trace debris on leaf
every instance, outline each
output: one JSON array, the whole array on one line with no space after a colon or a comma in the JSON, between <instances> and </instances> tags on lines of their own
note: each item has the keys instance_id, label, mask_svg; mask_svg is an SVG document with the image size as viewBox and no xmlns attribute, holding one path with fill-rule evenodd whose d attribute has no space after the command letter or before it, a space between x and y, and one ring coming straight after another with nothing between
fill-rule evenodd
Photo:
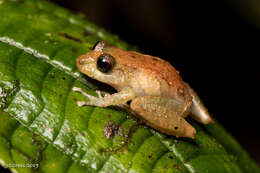
<instances>
[{"instance_id":1,"label":"debris on leaf","mask_svg":"<svg viewBox=\"0 0 260 173\"><path fill-rule=\"evenodd\" d=\"M107 139L109 139L115 136L116 134L120 136L124 136L124 130L120 125L112 123L113 122L108 122L104 127L104 135L105 135Z\"/></svg>"}]
</instances>

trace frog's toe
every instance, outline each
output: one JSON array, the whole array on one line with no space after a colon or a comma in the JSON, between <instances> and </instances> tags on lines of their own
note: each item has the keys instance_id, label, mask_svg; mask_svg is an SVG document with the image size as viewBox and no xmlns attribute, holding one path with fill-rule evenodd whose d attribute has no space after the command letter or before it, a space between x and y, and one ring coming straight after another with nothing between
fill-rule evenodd
<instances>
[{"instance_id":1,"label":"frog's toe","mask_svg":"<svg viewBox=\"0 0 260 173\"><path fill-rule=\"evenodd\" d=\"M75 87L74 88L73 86L72 91L79 92L83 91L80 89L82 88Z\"/></svg>"},{"instance_id":2,"label":"frog's toe","mask_svg":"<svg viewBox=\"0 0 260 173\"><path fill-rule=\"evenodd\" d=\"M94 99L95 97L85 92L80 88L76 87L74 87L73 86L72 91L81 93L81 94L90 99Z\"/></svg>"},{"instance_id":3,"label":"frog's toe","mask_svg":"<svg viewBox=\"0 0 260 173\"><path fill-rule=\"evenodd\" d=\"M83 101L77 101L77 105L80 107L87 105L88 105L88 103Z\"/></svg>"},{"instance_id":4,"label":"frog's toe","mask_svg":"<svg viewBox=\"0 0 260 173\"><path fill-rule=\"evenodd\" d=\"M96 93L97 93L99 98L103 98L102 93L101 95L101 91L97 90L96 89Z\"/></svg>"}]
</instances>

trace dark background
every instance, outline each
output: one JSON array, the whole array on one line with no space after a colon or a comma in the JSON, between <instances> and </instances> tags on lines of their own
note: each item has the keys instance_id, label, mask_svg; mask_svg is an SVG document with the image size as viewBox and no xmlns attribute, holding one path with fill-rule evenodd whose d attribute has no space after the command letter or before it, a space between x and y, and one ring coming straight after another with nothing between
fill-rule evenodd
<instances>
[{"instance_id":1,"label":"dark background","mask_svg":"<svg viewBox=\"0 0 260 173\"><path fill-rule=\"evenodd\" d=\"M256 9L260 4L250 4L253 1L244 1L249 4L238 4L240 0L235 1L229 0L215 0L211 1L203 0L192 1L178 0L133 0L129 1L115 0L52 0L57 3L76 12L85 14L86 19L90 20L117 35L124 40L133 45L137 45L142 52L163 58L167 60L179 70L184 80L188 82L200 96L212 115L233 135L258 163L260 163L260 147L259 102L260 96L259 92L260 86L260 65L257 61L260 54L259 44L260 38L260 19L257 13L260 9Z\"/></svg>"},{"instance_id":2,"label":"dark background","mask_svg":"<svg viewBox=\"0 0 260 173\"><path fill-rule=\"evenodd\" d=\"M260 54L259 44L260 38L260 24L256 23L257 17L254 11L254 7L260 4L241 4L242 8L239 7L238 0L236 2L226 0L210 1L205 0L189 1L181 0L133 0L129 1L115 0L76 0L72 1L66 0L53 0L57 3L76 12L85 14L86 18L117 35L122 39L133 45L137 45L142 52L163 58L167 60L179 70L184 80L188 82L198 93L210 112L241 144L252 156L256 160L260 163L260 139L259 110L260 96L259 92L260 86L260 65L256 62Z\"/></svg>"}]
</instances>

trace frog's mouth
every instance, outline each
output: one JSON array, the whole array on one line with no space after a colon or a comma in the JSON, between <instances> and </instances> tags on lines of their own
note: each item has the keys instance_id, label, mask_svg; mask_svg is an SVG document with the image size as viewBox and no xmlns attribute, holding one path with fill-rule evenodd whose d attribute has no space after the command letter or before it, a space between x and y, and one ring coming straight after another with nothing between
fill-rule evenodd
<instances>
[{"instance_id":1,"label":"frog's mouth","mask_svg":"<svg viewBox=\"0 0 260 173\"><path fill-rule=\"evenodd\" d=\"M106 92L112 94L117 92L116 88L115 88L112 86L108 84L107 84L95 79L92 77L85 75L84 74L84 78L89 82L95 86L99 87L98 88L98 90Z\"/></svg>"}]
</instances>

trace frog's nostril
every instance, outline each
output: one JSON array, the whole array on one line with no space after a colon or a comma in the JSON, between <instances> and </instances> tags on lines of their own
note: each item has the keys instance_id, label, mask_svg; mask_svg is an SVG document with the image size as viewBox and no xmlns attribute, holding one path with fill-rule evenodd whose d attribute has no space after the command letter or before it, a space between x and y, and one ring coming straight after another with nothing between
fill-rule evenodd
<instances>
[{"instance_id":1,"label":"frog's nostril","mask_svg":"<svg viewBox=\"0 0 260 173\"><path fill-rule=\"evenodd\" d=\"M81 59L78 61L79 65L84 65L84 59Z\"/></svg>"},{"instance_id":2,"label":"frog's nostril","mask_svg":"<svg viewBox=\"0 0 260 173\"><path fill-rule=\"evenodd\" d=\"M89 61L89 58L87 58L83 56L83 57L77 59L77 64L80 66L86 65Z\"/></svg>"}]
</instances>

